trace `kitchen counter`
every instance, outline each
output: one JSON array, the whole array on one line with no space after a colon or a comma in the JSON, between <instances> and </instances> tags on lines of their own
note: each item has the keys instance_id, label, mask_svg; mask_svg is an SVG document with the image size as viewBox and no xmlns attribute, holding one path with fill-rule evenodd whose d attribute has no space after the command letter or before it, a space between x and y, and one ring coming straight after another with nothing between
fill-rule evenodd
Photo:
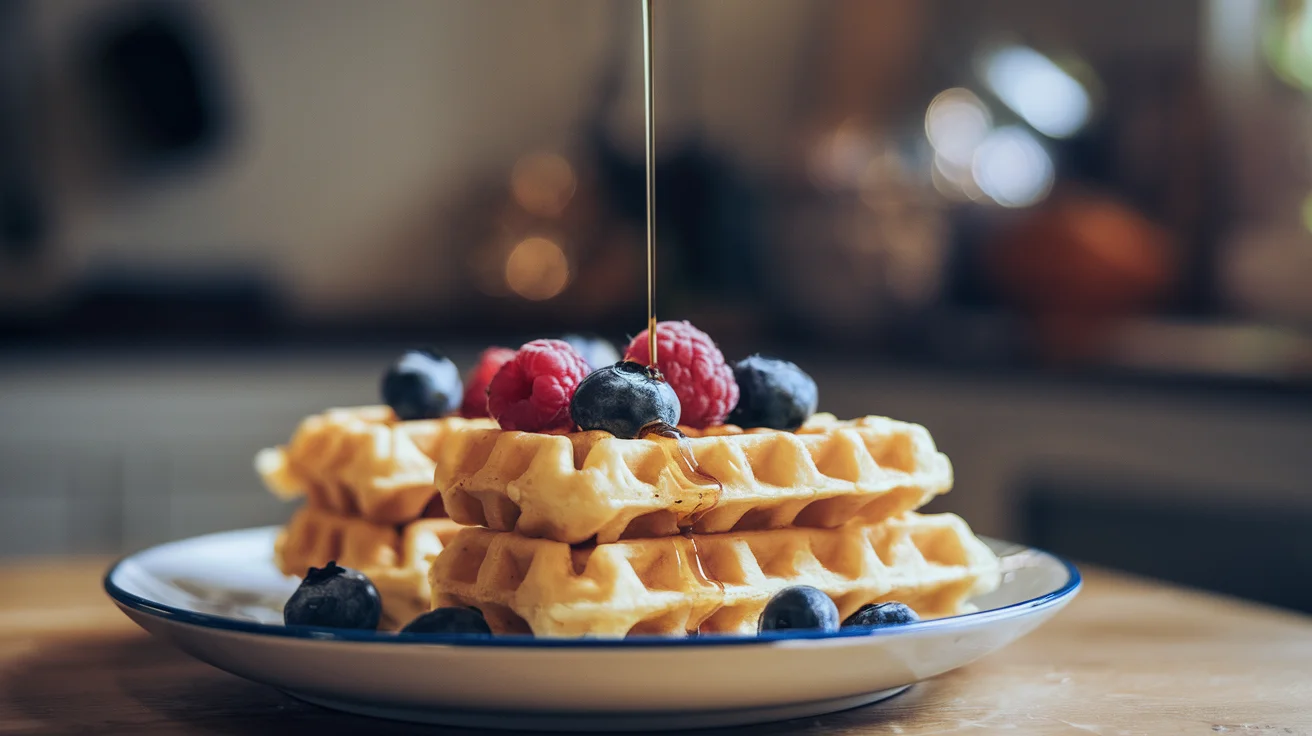
<instances>
[{"instance_id":1,"label":"kitchen counter","mask_svg":"<svg viewBox=\"0 0 1312 736\"><path fill-rule=\"evenodd\" d=\"M929 681L884 704L822 717L742 729L740 733L943 734L1000 732L1010 734L1088 733L1115 736L1142 734L1312 734L1312 618L1090 568L1085 589L1066 611L1020 642L971 666ZM0 734L257 734L366 732L376 734L492 733L413 726L343 715L301 703L274 690L218 671L150 638L116 610L101 590L100 577L110 560L97 557L8 562L0 572Z\"/></svg>"}]
</instances>

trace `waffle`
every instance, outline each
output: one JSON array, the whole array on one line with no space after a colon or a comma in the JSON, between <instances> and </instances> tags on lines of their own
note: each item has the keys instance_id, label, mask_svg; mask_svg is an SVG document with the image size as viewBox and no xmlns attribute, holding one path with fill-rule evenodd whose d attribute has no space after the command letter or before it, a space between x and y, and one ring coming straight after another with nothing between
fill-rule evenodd
<instances>
[{"instance_id":1,"label":"waffle","mask_svg":"<svg viewBox=\"0 0 1312 736\"><path fill-rule=\"evenodd\" d=\"M286 500L305 495L311 504L349 516L357 516L380 524L400 524L419 518L435 497L433 485L435 447L456 428L497 426L492 420L452 418L398 422L388 406L368 406L331 410L305 418L286 446L265 449L256 455L255 466L270 491ZM439 508L426 515L442 516Z\"/></svg>"},{"instance_id":2,"label":"waffle","mask_svg":"<svg viewBox=\"0 0 1312 736\"><path fill-rule=\"evenodd\" d=\"M680 635L691 632L753 634L766 601L777 591L790 585L809 584L831 595L844 619L865 603L901 600L927 619L971 611L967 599L997 587L998 560L958 516L906 514L877 524L854 524L835 529L799 528L630 540L577 549L560 542L477 528L462 529L435 560L430 574L434 607L458 605L479 607L495 633L525 633L553 637L620 637L632 634Z\"/></svg>"},{"instance_id":3,"label":"waffle","mask_svg":"<svg viewBox=\"0 0 1312 736\"><path fill-rule=\"evenodd\" d=\"M275 562L285 575L303 576L309 567L323 567L330 561L359 570L369 577L378 589L382 598L384 628L398 628L429 609L431 594L428 572L434 559L462 527L449 519L427 519L416 521L399 528L341 516L313 506L306 506L299 510L280 534L275 545Z\"/></svg>"},{"instance_id":4,"label":"waffle","mask_svg":"<svg viewBox=\"0 0 1312 736\"><path fill-rule=\"evenodd\" d=\"M826 414L815 416L796 432L717 427L682 440L654 437L627 441L598 430L557 436L482 428L451 432L437 448L435 481L446 513L461 523L575 544L592 541L602 544L628 538L671 536L686 528L702 534L790 527L834 528L850 520L874 522L920 507L952 486L952 466L923 427L876 416L844 422ZM691 472L690 456L698 472Z\"/></svg>"}]
</instances>

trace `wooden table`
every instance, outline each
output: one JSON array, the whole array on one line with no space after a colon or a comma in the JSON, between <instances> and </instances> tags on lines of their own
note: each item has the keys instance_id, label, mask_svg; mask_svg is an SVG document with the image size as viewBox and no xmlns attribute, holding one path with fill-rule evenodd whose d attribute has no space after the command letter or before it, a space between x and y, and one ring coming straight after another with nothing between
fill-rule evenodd
<instances>
[{"instance_id":1,"label":"wooden table","mask_svg":"<svg viewBox=\"0 0 1312 736\"><path fill-rule=\"evenodd\" d=\"M817 718L715 733L906 734L1002 733L1012 735L1068 733L1114 736L1137 734L1312 734L1312 619L1098 570L1086 570L1087 587L1070 607L1038 632L979 663L920 685L882 705ZM0 734L326 734L348 732L379 734L489 733L413 726L343 715L300 703L270 688L245 681L198 662L146 636L112 606L99 587L106 559L7 562L0 571Z\"/></svg>"}]
</instances>

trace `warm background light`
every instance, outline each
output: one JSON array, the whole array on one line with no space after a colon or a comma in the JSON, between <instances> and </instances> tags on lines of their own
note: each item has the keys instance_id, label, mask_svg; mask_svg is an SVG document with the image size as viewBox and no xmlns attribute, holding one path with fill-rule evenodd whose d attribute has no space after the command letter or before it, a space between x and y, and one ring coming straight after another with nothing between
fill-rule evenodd
<instances>
[{"instance_id":1,"label":"warm background light","mask_svg":"<svg viewBox=\"0 0 1312 736\"><path fill-rule=\"evenodd\" d=\"M530 237L517 244L511 251L506 262L505 273L506 283L511 290L523 298L535 301L551 299L561 293L568 284L570 271L568 259L560 246L545 237Z\"/></svg>"},{"instance_id":2,"label":"warm background light","mask_svg":"<svg viewBox=\"0 0 1312 736\"><path fill-rule=\"evenodd\" d=\"M510 182L512 194L517 202L528 212L545 217L556 217L563 211L575 193L577 182L573 167L564 157L553 153L533 153L520 158L512 169Z\"/></svg>"}]
</instances>

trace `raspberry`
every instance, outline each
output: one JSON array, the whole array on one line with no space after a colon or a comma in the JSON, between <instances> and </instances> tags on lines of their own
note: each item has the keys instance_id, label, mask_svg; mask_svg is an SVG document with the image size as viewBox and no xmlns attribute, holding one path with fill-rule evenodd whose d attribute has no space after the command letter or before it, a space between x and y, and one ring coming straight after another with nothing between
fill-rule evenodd
<instances>
[{"instance_id":1,"label":"raspberry","mask_svg":"<svg viewBox=\"0 0 1312 736\"><path fill-rule=\"evenodd\" d=\"M577 387L590 371L588 364L572 346L560 340L535 340L524 345L496 373L489 384L487 406L489 415L498 421L502 429L532 432L568 431L574 427L569 408Z\"/></svg>"},{"instance_id":2,"label":"raspberry","mask_svg":"<svg viewBox=\"0 0 1312 736\"><path fill-rule=\"evenodd\" d=\"M724 423L725 418L738 402L739 392L732 370L709 336L686 321L665 321L657 324L658 368L676 393L682 406L681 423L694 428L703 428ZM625 358L645 365L649 363L648 331L644 330L632 340L625 353Z\"/></svg>"},{"instance_id":3,"label":"raspberry","mask_svg":"<svg viewBox=\"0 0 1312 736\"><path fill-rule=\"evenodd\" d=\"M461 416L467 418L488 417L488 386L493 377L503 365L515 356L515 350L502 347L488 347L481 355L478 364L468 376L460 410Z\"/></svg>"}]
</instances>

